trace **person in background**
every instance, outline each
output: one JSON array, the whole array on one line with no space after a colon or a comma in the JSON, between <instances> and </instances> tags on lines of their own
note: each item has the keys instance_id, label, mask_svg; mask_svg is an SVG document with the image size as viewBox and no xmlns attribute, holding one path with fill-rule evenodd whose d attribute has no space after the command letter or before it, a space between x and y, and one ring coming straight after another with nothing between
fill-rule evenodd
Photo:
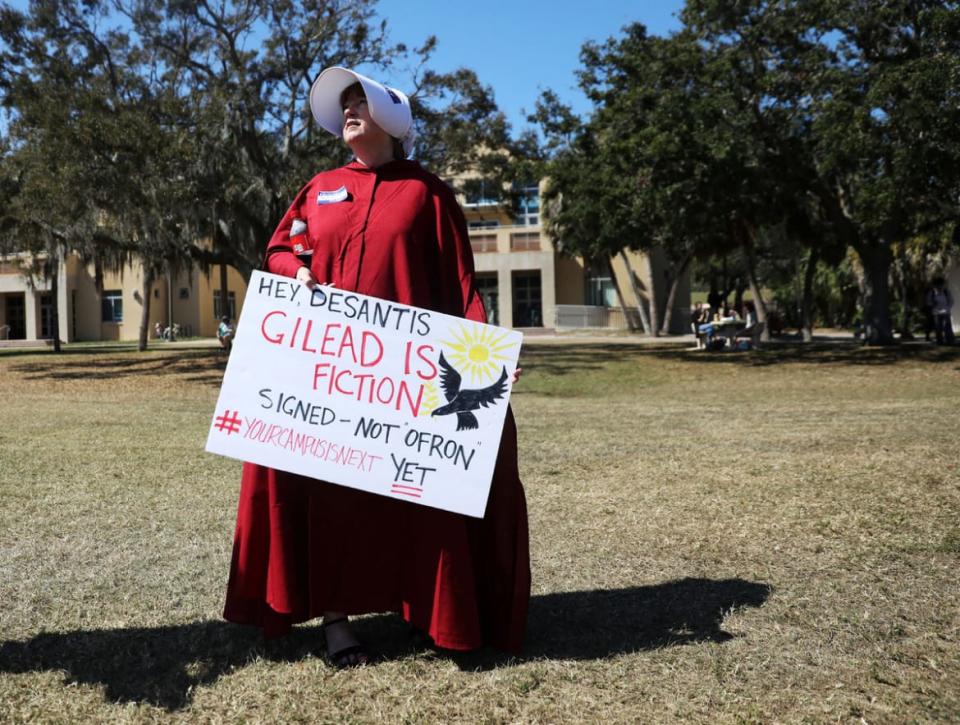
<instances>
[{"instance_id":1,"label":"person in background","mask_svg":"<svg viewBox=\"0 0 960 725\"><path fill-rule=\"evenodd\" d=\"M691 323L695 328L701 324L708 322L710 318L709 313L710 309L708 305L702 302L697 302L691 312Z\"/></svg>"},{"instance_id":2,"label":"person in background","mask_svg":"<svg viewBox=\"0 0 960 725\"><path fill-rule=\"evenodd\" d=\"M928 291L926 301L931 310L936 341L938 345L954 343L954 334L952 324L951 314L953 303L953 298L951 292L946 286L944 277L938 276L933 279L933 287Z\"/></svg>"},{"instance_id":3,"label":"person in background","mask_svg":"<svg viewBox=\"0 0 960 725\"><path fill-rule=\"evenodd\" d=\"M221 317L217 332L217 338L220 343L221 348L229 352L232 346L232 342L235 332L234 328L231 324L231 319L227 314Z\"/></svg>"}]
</instances>

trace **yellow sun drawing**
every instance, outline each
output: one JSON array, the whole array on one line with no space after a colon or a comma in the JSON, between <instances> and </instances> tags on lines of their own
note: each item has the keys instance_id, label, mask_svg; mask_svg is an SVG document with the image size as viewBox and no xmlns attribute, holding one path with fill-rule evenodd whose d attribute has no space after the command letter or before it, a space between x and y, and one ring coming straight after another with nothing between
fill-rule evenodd
<instances>
[{"instance_id":1,"label":"yellow sun drawing","mask_svg":"<svg viewBox=\"0 0 960 725\"><path fill-rule=\"evenodd\" d=\"M431 382L423 384L423 397L419 411L419 416L428 416L436 409L440 407L440 398L438 386Z\"/></svg>"},{"instance_id":2,"label":"yellow sun drawing","mask_svg":"<svg viewBox=\"0 0 960 725\"><path fill-rule=\"evenodd\" d=\"M458 330L448 330L455 341L442 341L449 351L449 361L465 378L469 376L471 382L475 383L486 380L495 381L501 372L503 363L510 359L501 354L516 343L506 341L509 333L505 332L499 333L495 328L470 325L469 329L461 323Z\"/></svg>"}]
</instances>

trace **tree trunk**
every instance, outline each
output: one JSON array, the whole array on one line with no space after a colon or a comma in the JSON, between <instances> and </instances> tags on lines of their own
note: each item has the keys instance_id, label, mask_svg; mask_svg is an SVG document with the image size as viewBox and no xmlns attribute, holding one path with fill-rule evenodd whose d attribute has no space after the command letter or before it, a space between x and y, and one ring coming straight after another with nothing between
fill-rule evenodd
<instances>
[{"instance_id":1,"label":"tree trunk","mask_svg":"<svg viewBox=\"0 0 960 725\"><path fill-rule=\"evenodd\" d=\"M608 271L617 296L618 301L624 316L629 331L633 332L637 330L632 316L629 312L614 270L612 258L607 255L606 260Z\"/></svg>"},{"instance_id":2,"label":"tree trunk","mask_svg":"<svg viewBox=\"0 0 960 725\"><path fill-rule=\"evenodd\" d=\"M661 329L661 333L665 335L670 333L670 329L672 321L672 313L675 302L676 294L679 283L683 276L692 259L692 254L688 253L683 259L675 275L670 278L669 282L667 298L665 306L663 322Z\"/></svg>"},{"instance_id":3,"label":"tree trunk","mask_svg":"<svg viewBox=\"0 0 960 725\"><path fill-rule=\"evenodd\" d=\"M909 263L906 252L906 244L902 241L899 245L900 291L900 295L902 303L901 310L901 316L899 325L900 333L900 339L903 341L910 341L915 339L910 328L911 307L910 302L909 267Z\"/></svg>"},{"instance_id":4,"label":"tree trunk","mask_svg":"<svg viewBox=\"0 0 960 725\"><path fill-rule=\"evenodd\" d=\"M653 271L653 259L649 254L647 258L651 273L650 286L647 296L649 317L651 334L655 337L660 337L660 329L661 313L659 307L659 301L656 289L656 282Z\"/></svg>"},{"instance_id":5,"label":"tree trunk","mask_svg":"<svg viewBox=\"0 0 960 725\"><path fill-rule=\"evenodd\" d=\"M819 258L819 252L816 247L812 247L809 254L804 276L804 283L801 302L801 327L803 341L808 343L812 341L813 318L812 310L813 302L813 282L817 265Z\"/></svg>"},{"instance_id":6,"label":"tree trunk","mask_svg":"<svg viewBox=\"0 0 960 725\"><path fill-rule=\"evenodd\" d=\"M746 255L748 280L757 316L757 322L764 324L761 336L761 340L768 343L770 339L770 333L767 309L756 274L756 262L753 245L748 241L745 245L747 254Z\"/></svg>"},{"instance_id":7,"label":"tree trunk","mask_svg":"<svg viewBox=\"0 0 960 725\"><path fill-rule=\"evenodd\" d=\"M652 329L650 319L647 314L647 310L643 303L644 301L649 299L648 294L643 290L639 280L633 270L626 253L621 249L619 253L624 263L637 303L637 308L644 334L650 334Z\"/></svg>"},{"instance_id":8,"label":"tree trunk","mask_svg":"<svg viewBox=\"0 0 960 725\"><path fill-rule=\"evenodd\" d=\"M142 352L146 351L149 335L149 322L152 288L155 277L154 269L148 265L144 268L144 273L142 291L142 310L139 328L138 350Z\"/></svg>"},{"instance_id":9,"label":"tree trunk","mask_svg":"<svg viewBox=\"0 0 960 725\"><path fill-rule=\"evenodd\" d=\"M60 293L59 284L60 250L58 244L51 253L49 259L49 269L50 291L52 312L51 319L51 328L53 347L53 353L58 355L61 351L61 342L59 332L59 297Z\"/></svg>"},{"instance_id":10,"label":"tree trunk","mask_svg":"<svg viewBox=\"0 0 960 725\"><path fill-rule=\"evenodd\" d=\"M873 243L862 243L855 247L864 269L864 343L870 345L886 345L893 344L892 324L889 307L890 303L889 275L892 259L890 244L880 241Z\"/></svg>"}]
</instances>

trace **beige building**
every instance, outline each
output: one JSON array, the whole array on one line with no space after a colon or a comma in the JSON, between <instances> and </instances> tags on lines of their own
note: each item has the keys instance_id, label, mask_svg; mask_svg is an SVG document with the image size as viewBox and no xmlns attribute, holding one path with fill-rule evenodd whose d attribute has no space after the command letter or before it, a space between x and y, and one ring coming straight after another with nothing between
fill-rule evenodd
<instances>
[{"instance_id":1,"label":"beige building","mask_svg":"<svg viewBox=\"0 0 960 725\"><path fill-rule=\"evenodd\" d=\"M59 268L58 301L59 338L65 342L86 341L137 340L143 309L143 271L139 264L129 264L116 271L103 271L103 295L97 294L93 264L84 264L76 255L69 255ZM154 328L176 325L181 337L215 337L220 315L220 266L212 266L207 275L198 268L161 276L152 286L149 319L150 338L156 337ZM0 340L40 340L53 338L53 297L49 282L27 274L26 258L12 256L0 261ZM245 293L246 283L235 269L227 267L228 314L235 320Z\"/></svg>"},{"instance_id":2,"label":"beige building","mask_svg":"<svg viewBox=\"0 0 960 725\"><path fill-rule=\"evenodd\" d=\"M518 212L513 216L493 198L487 198L482 182L465 183L467 191L460 199L468 221L478 283L491 322L505 327L562 329L583 327L625 329L627 324L617 297L617 285L633 315L637 301L624 262L619 258L614 260L614 280L606 268L595 268L580 258L570 258L559 254L541 224L539 187L533 186L523 189ZM628 257L632 270L646 289L654 288L657 299L665 301L668 292L663 270L663 261L656 256L629 253ZM684 333L689 331L690 284L687 275L678 287L670 332Z\"/></svg>"},{"instance_id":3,"label":"beige building","mask_svg":"<svg viewBox=\"0 0 960 725\"><path fill-rule=\"evenodd\" d=\"M619 257L614 263L615 280L605 267L597 270L583 260L560 255L541 225L538 186L523 189L518 212L512 215L500 202L486 198L482 182L476 180L460 200L467 217L479 288L491 323L507 327L559 329L583 327L621 329L628 327L616 294L618 285L628 307L635 310L636 301L624 263ZM71 254L59 270L59 338L65 342L84 341L137 340L143 307L143 270L135 263L113 272L104 272L102 296L97 294L94 268ZM160 277L151 290L149 327L153 339L156 326L178 325L180 337L214 337L220 316L220 266L213 266L206 274L197 267ZM25 258L9 257L0 261L0 341L52 339L53 301L49 283L25 275ZM631 267L647 290L654 286L658 299L665 300L667 292L660 259L631 253ZM227 283L230 317L235 320L245 299L246 283L237 271L228 267ZM673 312L672 332L688 332L689 278L681 281Z\"/></svg>"}]
</instances>

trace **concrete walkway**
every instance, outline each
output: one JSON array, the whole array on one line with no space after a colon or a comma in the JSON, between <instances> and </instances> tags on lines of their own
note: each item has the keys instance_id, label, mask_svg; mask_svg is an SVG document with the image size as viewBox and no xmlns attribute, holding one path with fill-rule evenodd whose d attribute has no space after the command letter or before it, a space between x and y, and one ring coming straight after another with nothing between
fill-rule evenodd
<instances>
[{"instance_id":1,"label":"concrete walkway","mask_svg":"<svg viewBox=\"0 0 960 725\"><path fill-rule=\"evenodd\" d=\"M553 345L593 345L597 344L636 346L686 347L696 348L696 341L693 334L655 337L622 331L605 332L601 330L568 330L558 331L539 328L524 331L524 346ZM62 343L62 350L72 353L132 351L137 349L137 341ZM150 339L147 351L197 349L219 349L219 343L216 338L190 338L172 342ZM850 331L826 329L814 334L813 343L844 344L853 344L858 342ZM21 351L51 351L50 341L25 341L19 340L9 347ZM791 335L773 339L773 344L802 344L798 337ZM0 340L0 354L5 347Z\"/></svg>"},{"instance_id":2,"label":"concrete walkway","mask_svg":"<svg viewBox=\"0 0 960 725\"><path fill-rule=\"evenodd\" d=\"M524 345L575 344L597 344L642 345L681 347L687 346L692 348L696 347L696 338L692 333L683 335L672 335L657 337L621 331L605 332L598 330L577 330L565 331L540 330L528 332L521 329L524 334ZM850 331L834 329L825 329L814 334L813 343L853 344L858 342ZM772 340L772 344L802 344L802 339L793 335L785 335Z\"/></svg>"}]
</instances>

